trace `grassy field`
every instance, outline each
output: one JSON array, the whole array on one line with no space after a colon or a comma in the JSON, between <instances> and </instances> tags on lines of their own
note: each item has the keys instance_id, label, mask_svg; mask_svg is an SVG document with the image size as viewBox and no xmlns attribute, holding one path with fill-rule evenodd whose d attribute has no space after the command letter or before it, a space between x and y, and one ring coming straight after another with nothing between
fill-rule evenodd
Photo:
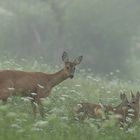
<instances>
[{"instance_id":1,"label":"grassy field","mask_svg":"<svg viewBox=\"0 0 140 140\"><path fill-rule=\"evenodd\" d=\"M45 110L45 118L43 119L40 117L39 112L36 118L33 116L30 102L28 98L18 97L9 97L7 105L0 105L0 140L48 140L135 140L140 138L140 123L132 127L127 130L123 130L118 127L117 128L113 119L103 122L99 120L90 119L86 120L82 123L76 120L73 112L73 108L77 105L76 104L82 101L87 101L95 103L101 102L105 104L109 103L115 105L120 103L119 93L125 90L130 99L130 90L136 91L139 90L140 81L134 81L136 82L128 81L123 81L117 78L117 73L111 73L108 75L103 77L97 76L91 73L90 70L77 70L73 79L66 80L61 84L55 87L52 92L50 96L42 100ZM59 67L51 68L45 64L40 64L36 62L30 63L26 63L24 59L22 65L16 63L12 60L9 61L5 61L0 64L0 69L15 69L31 71L47 71L51 73L58 70Z\"/></svg>"}]
</instances>

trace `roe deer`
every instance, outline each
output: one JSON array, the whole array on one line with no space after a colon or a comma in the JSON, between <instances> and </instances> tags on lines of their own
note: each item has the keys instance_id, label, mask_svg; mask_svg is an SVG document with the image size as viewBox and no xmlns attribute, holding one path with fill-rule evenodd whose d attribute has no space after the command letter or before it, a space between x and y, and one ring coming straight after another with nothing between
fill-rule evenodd
<instances>
[{"instance_id":1,"label":"roe deer","mask_svg":"<svg viewBox=\"0 0 140 140\"><path fill-rule=\"evenodd\" d=\"M121 101L122 101L118 106L114 107L111 105L96 104L90 103L81 103L77 105L77 109L76 107L75 110L76 114L78 114L78 118L81 120L85 120L84 119L89 117L94 118L101 118L105 117L102 115L106 115L110 112L114 112L112 113L119 115L119 118L118 119L121 124L121 122L124 123L127 115L128 105L129 103L127 98L125 94L123 93L124 94L120 94ZM82 113L82 115L79 114ZM107 114L104 114L105 113Z\"/></svg>"},{"instance_id":2,"label":"roe deer","mask_svg":"<svg viewBox=\"0 0 140 140\"><path fill-rule=\"evenodd\" d=\"M112 108L113 107L109 105L97 104L87 102L83 103L85 102L77 104L77 107L74 108L74 110L77 115L76 115L80 121L82 121L87 118L94 118L98 119L97 118L101 119L103 118L105 114L104 114L107 110L111 110Z\"/></svg>"},{"instance_id":3,"label":"roe deer","mask_svg":"<svg viewBox=\"0 0 140 140\"><path fill-rule=\"evenodd\" d=\"M44 98L48 96L49 96L50 93L52 88L68 78L72 78L74 77L75 67L78 63L79 65L82 60L83 56L78 57L73 61L69 61L69 58L67 53L65 51L62 56L62 59L64 63L64 68L60 70L60 71L53 74L48 74L41 72L28 72L12 70L6 70L0 71L0 101L1 99L4 103L6 102L8 97L12 95L15 96L13 95L27 96L32 97L31 104L32 102L33 112L35 115L36 113L36 107L35 103L38 104L39 108L40 115L43 116L44 116L44 114L43 107L41 103L40 98Z\"/></svg>"},{"instance_id":4,"label":"roe deer","mask_svg":"<svg viewBox=\"0 0 140 140\"><path fill-rule=\"evenodd\" d=\"M109 111L112 111L116 116L117 114L116 119L117 119L119 124L120 124L121 127L124 127L126 123L126 119L128 115L129 103L129 102L125 93L122 94L121 92L120 97L120 98L122 102L117 106L112 108L113 109Z\"/></svg>"},{"instance_id":5,"label":"roe deer","mask_svg":"<svg viewBox=\"0 0 140 140\"><path fill-rule=\"evenodd\" d=\"M131 123L135 123L139 118L139 111L140 107L139 109L140 94L138 91L136 94L136 96L134 95L132 91L131 92L131 100L129 104L130 109L128 111L128 116L131 120L130 119Z\"/></svg>"}]
</instances>

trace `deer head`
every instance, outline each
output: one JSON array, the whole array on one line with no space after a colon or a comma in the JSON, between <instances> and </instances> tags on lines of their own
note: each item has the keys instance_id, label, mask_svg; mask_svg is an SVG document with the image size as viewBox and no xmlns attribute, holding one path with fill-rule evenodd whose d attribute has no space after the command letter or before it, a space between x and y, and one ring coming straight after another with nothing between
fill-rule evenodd
<instances>
[{"instance_id":1,"label":"deer head","mask_svg":"<svg viewBox=\"0 0 140 140\"><path fill-rule=\"evenodd\" d=\"M128 108L129 102L125 93L121 93L120 95L121 103L117 106L113 108L113 112L118 115L117 118L119 120L120 124L124 125L122 124L126 122L126 118L128 113L128 110L129 106Z\"/></svg>"},{"instance_id":2,"label":"deer head","mask_svg":"<svg viewBox=\"0 0 140 140\"><path fill-rule=\"evenodd\" d=\"M64 70L66 76L67 74L67 77L73 78L74 77L75 67L76 65L80 64L83 58L83 56L80 56L76 58L72 61L69 61L68 53L67 52L63 52L62 59L65 65Z\"/></svg>"},{"instance_id":3,"label":"deer head","mask_svg":"<svg viewBox=\"0 0 140 140\"><path fill-rule=\"evenodd\" d=\"M133 116L131 117L133 120L137 120L139 117L139 105L140 97L140 93L138 92L137 91L136 96L134 95L132 91L131 92L131 100L129 104L130 109L131 109L129 112L129 114L133 114Z\"/></svg>"},{"instance_id":4,"label":"deer head","mask_svg":"<svg viewBox=\"0 0 140 140\"><path fill-rule=\"evenodd\" d=\"M129 102L125 93L120 93L120 98L122 102L121 103L119 106L122 107L128 107Z\"/></svg>"}]
</instances>

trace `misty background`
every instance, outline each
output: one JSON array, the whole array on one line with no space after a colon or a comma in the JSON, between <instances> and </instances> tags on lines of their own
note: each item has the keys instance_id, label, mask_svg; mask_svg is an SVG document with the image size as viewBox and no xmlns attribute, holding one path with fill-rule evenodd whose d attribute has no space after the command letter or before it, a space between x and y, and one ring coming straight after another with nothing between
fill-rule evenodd
<instances>
[{"instance_id":1,"label":"misty background","mask_svg":"<svg viewBox=\"0 0 140 140\"><path fill-rule=\"evenodd\" d=\"M23 58L29 61L35 60L52 65L57 65L62 64L61 57L63 51L67 51L71 58L81 55L84 56L82 64L78 65L81 69L91 69L92 72L96 74L104 74L117 73L119 77L133 79L140 78L140 0L0 0L0 61L5 60L13 59L20 62Z\"/></svg>"}]
</instances>

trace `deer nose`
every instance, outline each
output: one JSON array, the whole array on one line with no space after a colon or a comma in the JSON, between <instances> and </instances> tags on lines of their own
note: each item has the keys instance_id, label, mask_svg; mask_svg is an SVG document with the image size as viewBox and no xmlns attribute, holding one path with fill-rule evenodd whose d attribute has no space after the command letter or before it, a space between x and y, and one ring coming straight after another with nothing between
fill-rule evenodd
<instances>
[{"instance_id":1,"label":"deer nose","mask_svg":"<svg viewBox=\"0 0 140 140\"><path fill-rule=\"evenodd\" d=\"M72 73L70 76L71 80L74 76Z\"/></svg>"},{"instance_id":2,"label":"deer nose","mask_svg":"<svg viewBox=\"0 0 140 140\"><path fill-rule=\"evenodd\" d=\"M126 105L129 107L131 107L131 104Z\"/></svg>"}]
</instances>

